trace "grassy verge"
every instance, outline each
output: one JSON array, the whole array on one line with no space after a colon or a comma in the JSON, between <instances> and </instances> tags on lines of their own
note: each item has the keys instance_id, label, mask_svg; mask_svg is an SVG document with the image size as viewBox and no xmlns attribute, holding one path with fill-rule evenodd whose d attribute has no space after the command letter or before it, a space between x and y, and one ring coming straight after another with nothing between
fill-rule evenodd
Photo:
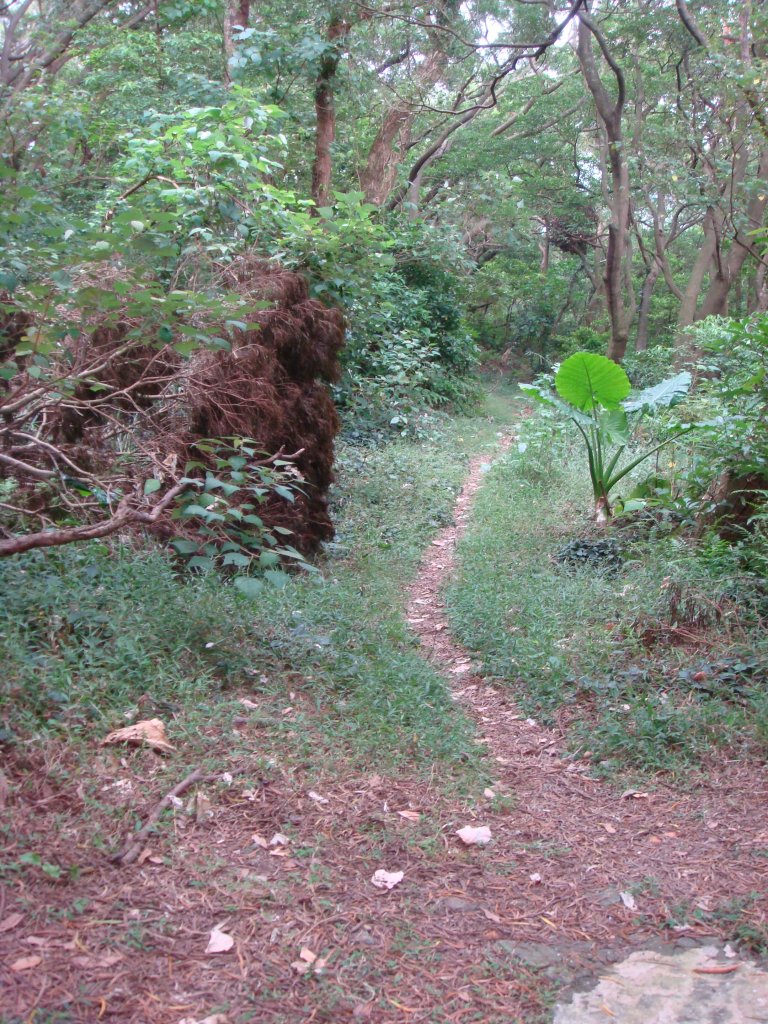
<instances>
[{"instance_id":1,"label":"grassy verge","mask_svg":"<svg viewBox=\"0 0 768 1024\"><path fill-rule=\"evenodd\" d=\"M162 552L98 543L37 552L0 563L0 581L5 597L0 613L0 644L4 667L0 689L2 740L28 751L60 740L73 749L82 738L87 752L105 732L135 718L161 717L168 723L172 740L196 763L219 744L223 731L232 737L232 757L247 753L236 728L243 694L260 706L264 758L275 752L313 764L341 756L358 763L427 772L436 761L456 767L456 781L471 774L478 755L469 726L448 698L442 679L420 658L403 618L405 593L430 534L448 519L470 455L496 443L497 417L487 415L441 422L422 443L399 440L380 448L339 444L339 479L334 498L338 533L315 576L296 576L284 589L266 589L257 601L246 599L214 577L179 577Z\"/></svg>"},{"instance_id":2,"label":"grassy verge","mask_svg":"<svg viewBox=\"0 0 768 1024\"><path fill-rule=\"evenodd\" d=\"M525 424L520 444L493 470L478 498L471 528L460 546L461 575L448 593L449 610L458 639L483 657L486 672L513 685L525 711L566 726L574 752L591 751L600 771L681 771L727 753L764 755L768 749L768 696L765 685L768 658L759 581L743 572L738 551L717 540L695 540L668 522L626 521L609 531L621 564L610 558L573 563L557 561L557 554L576 537L602 541L586 517L591 503L583 452L536 416Z\"/></svg>"}]
</instances>

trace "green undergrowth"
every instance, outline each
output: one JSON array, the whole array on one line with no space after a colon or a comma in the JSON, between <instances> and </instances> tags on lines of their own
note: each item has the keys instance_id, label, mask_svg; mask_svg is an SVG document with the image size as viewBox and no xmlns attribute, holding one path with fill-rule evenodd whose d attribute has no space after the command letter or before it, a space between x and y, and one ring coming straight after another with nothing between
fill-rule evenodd
<instances>
[{"instance_id":1,"label":"green undergrowth","mask_svg":"<svg viewBox=\"0 0 768 1024\"><path fill-rule=\"evenodd\" d=\"M765 595L762 581L744 569L739 550L713 538L695 538L663 514L620 520L607 531L597 531L586 516L592 502L583 454L559 429L534 416L524 424L520 440L489 474L474 507L472 525L459 546L460 573L447 595L449 613L457 639L482 657L485 673L511 687L526 713L567 727L572 752L591 755L599 773L678 772L708 764L725 754L765 756L768 750L768 643L764 629Z\"/></svg>"},{"instance_id":2,"label":"green undergrowth","mask_svg":"<svg viewBox=\"0 0 768 1024\"><path fill-rule=\"evenodd\" d=\"M219 748L226 735L231 759L254 753L253 724L257 725L258 756L318 766L341 756L356 764L427 773L436 761L455 768L456 783L467 782L479 757L470 727L454 707L438 674L420 657L404 616L407 588L432 533L451 519L453 504L471 454L496 446L499 414L511 415L502 401L493 413L457 420L435 419L418 443L400 439L376 447L340 442L333 500L338 536L318 561L319 574L297 574L282 588L265 588L256 600L247 598L215 576L181 576L163 554L152 549L93 543L34 552L0 562L0 584L4 598L0 613L0 726L4 743L21 749L44 748L57 739L92 750L103 733L137 718L161 717L174 744L193 764ZM255 705L245 712L249 729L238 729L244 695Z\"/></svg>"}]
</instances>

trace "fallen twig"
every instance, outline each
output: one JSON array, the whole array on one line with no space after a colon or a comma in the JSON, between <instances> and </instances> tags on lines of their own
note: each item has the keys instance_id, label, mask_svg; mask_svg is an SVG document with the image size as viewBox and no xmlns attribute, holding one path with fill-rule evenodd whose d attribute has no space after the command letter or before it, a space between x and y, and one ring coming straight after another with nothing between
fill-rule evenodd
<instances>
[{"instance_id":1,"label":"fallen twig","mask_svg":"<svg viewBox=\"0 0 768 1024\"><path fill-rule=\"evenodd\" d=\"M198 767L183 779L158 802L150 814L145 824L140 830L124 847L109 858L111 862L125 867L137 860L153 827L162 815L165 810L171 806L174 799L180 796L198 782L209 782L219 777L223 773L206 774Z\"/></svg>"}]
</instances>

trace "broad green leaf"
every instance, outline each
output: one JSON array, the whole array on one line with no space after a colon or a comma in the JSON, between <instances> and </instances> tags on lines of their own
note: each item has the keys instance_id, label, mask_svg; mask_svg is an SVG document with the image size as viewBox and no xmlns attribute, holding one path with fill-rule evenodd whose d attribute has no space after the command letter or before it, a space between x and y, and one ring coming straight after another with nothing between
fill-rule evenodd
<instances>
[{"instance_id":1,"label":"broad green leaf","mask_svg":"<svg viewBox=\"0 0 768 1024\"><path fill-rule=\"evenodd\" d=\"M684 371L663 381L653 387L645 389L624 403L624 409L630 412L642 409L650 411L659 408L671 407L681 400L689 391L692 379L691 375L688 371Z\"/></svg>"},{"instance_id":2,"label":"broad green leaf","mask_svg":"<svg viewBox=\"0 0 768 1024\"><path fill-rule=\"evenodd\" d=\"M603 410L599 417L599 427L602 434L612 442L616 442L624 445L629 443L631 433L626 411L622 407L615 409Z\"/></svg>"},{"instance_id":3,"label":"broad green leaf","mask_svg":"<svg viewBox=\"0 0 768 1024\"><path fill-rule=\"evenodd\" d=\"M240 567L249 567L252 558L238 551L230 551L223 556L221 564L227 566L232 565Z\"/></svg>"},{"instance_id":4,"label":"broad green leaf","mask_svg":"<svg viewBox=\"0 0 768 1024\"><path fill-rule=\"evenodd\" d=\"M171 541L171 545L179 555L189 555L199 550L199 543L191 541L179 539L175 539Z\"/></svg>"},{"instance_id":5,"label":"broad green leaf","mask_svg":"<svg viewBox=\"0 0 768 1024\"><path fill-rule=\"evenodd\" d=\"M589 412L597 406L601 406L606 409L616 409L629 394L631 389L630 381L622 367L604 356L587 352L577 352L562 363L555 377L555 386L559 395L583 412Z\"/></svg>"},{"instance_id":6,"label":"broad green leaf","mask_svg":"<svg viewBox=\"0 0 768 1024\"><path fill-rule=\"evenodd\" d=\"M188 564L190 568L197 568L205 572L212 571L215 567L215 562L213 558L202 556L194 556L189 560Z\"/></svg>"},{"instance_id":7,"label":"broad green leaf","mask_svg":"<svg viewBox=\"0 0 768 1024\"><path fill-rule=\"evenodd\" d=\"M149 478L144 485L144 494L149 495L159 490L162 485L160 480L156 478Z\"/></svg>"},{"instance_id":8,"label":"broad green leaf","mask_svg":"<svg viewBox=\"0 0 768 1024\"><path fill-rule=\"evenodd\" d=\"M263 582L259 579L247 576L239 576L234 579L234 586L245 596L251 598L255 598L260 596L264 586Z\"/></svg>"},{"instance_id":9,"label":"broad green leaf","mask_svg":"<svg viewBox=\"0 0 768 1024\"><path fill-rule=\"evenodd\" d=\"M264 577L274 586L279 589L284 588L290 581L290 576L282 571L269 569L264 573Z\"/></svg>"}]
</instances>

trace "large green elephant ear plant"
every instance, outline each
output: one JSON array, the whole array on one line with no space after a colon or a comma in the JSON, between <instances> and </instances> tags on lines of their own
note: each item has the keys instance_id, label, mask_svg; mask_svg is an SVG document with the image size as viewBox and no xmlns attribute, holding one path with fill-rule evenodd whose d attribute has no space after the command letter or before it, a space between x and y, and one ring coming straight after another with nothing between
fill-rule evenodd
<instances>
[{"instance_id":1,"label":"large green elephant ear plant","mask_svg":"<svg viewBox=\"0 0 768 1024\"><path fill-rule=\"evenodd\" d=\"M549 388L531 384L521 384L520 388L536 400L560 411L575 423L585 442L595 504L595 521L606 526L613 514L609 498L611 490L637 466L665 446L691 429L691 425L681 425L661 442L622 464L622 456L630 445L641 417L659 409L672 407L686 395L691 385L691 374L685 371L631 397L631 383L623 368L605 356L587 352L576 352L561 364L555 376L555 394Z\"/></svg>"}]
</instances>

